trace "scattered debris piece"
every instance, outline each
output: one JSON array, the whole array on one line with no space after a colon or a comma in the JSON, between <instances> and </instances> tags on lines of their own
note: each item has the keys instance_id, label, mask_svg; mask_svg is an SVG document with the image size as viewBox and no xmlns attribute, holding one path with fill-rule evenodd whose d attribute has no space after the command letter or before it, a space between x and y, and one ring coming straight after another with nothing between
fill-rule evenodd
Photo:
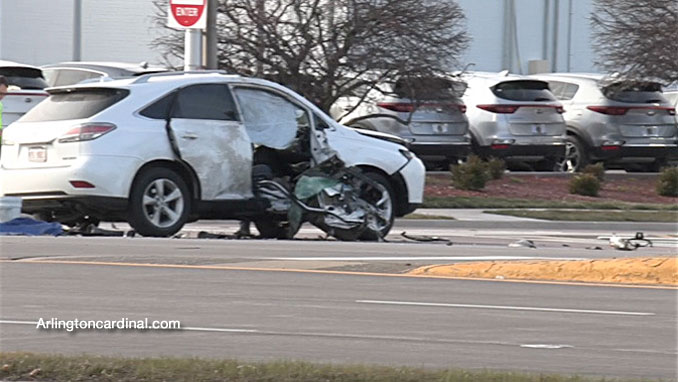
<instances>
[{"instance_id":1,"label":"scattered debris piece","mask_svg":"<svg viewBox=\"0 0 678 382\"><path fill-rule=\"evenodd\" d=\"M620 250L632 251L642 247L652 247L653 245L649 239L645 239L643 232L636 232L635 237L629 238L618 236L614 233L609 239L609 243L610 247Z\"/></svg>"},{"instance_id":2,"label":"scattered debris piece","mask_svg":"<svg viewBox=\"0 0 678 382\"><path fill-rule=\"evenodd\" d=\"M599 246L594 246L592 247L587 247L584 249L591 250L603 250L603 248Z\"/></svg>"},{"instance_id":3,"label":"scattered debris piece","mask_svg":"<svg viewBox=\"0 0 678 382\"><path fill-rule=\"evenodd\" d=\"M532 240L525 239L521 239L519 240L508 244L509 247L515 248L519 248L523 247L536 249L537 247L536 246Z\"/></svg>"},{"instance_id":4,"label":"scattered debris piece","mask_svg":"<svg viewBox=\"0 0 678 382\"><path fill-rule=\"evenodd\" d=\"M133 230L125 231L116 229L118 228L113 225L114 230L103 229L98 227L95 223L86 222L82 224L77 225L67 231L67 235L77 235L90 237L94 236L111 237L134 237L137 233Z\"/></svg>"},{"instance_id":5,"label":"scattered debris piece","mask_svg":"<svg viewBox=\"0 0 678 382\"><path fill-rule=\"evenodd\" d=\"M36 377L41 371L41 369L39 368L37 368L33 370L28 374L30 377Z\"/></svg>"},{"instance_id":6,"label":"scattered debris piece","mask_svg":"<svg viewBox=\"0 0 678 382\"><path fill-rule=\"evenodd\" d=\"M3 364L2 368L3 369L1 370L6 372L10 370L11 366L8 364Z\"/></svg>"},{"instance_id":7,"label":"scattered debris piece","mask_svg":"<svg viewBox=\"0 0 678 382\"><path fill-rule=\"evenodd\" d=\"M407 239L420 242L444 242L449 246L453 244L450 240L442 238L437 236L419 235L408 235L404 230L401 234L401 236Z\"/></svg>"},{"instance_id":8,"label":"scattered debris piece","mask_svg":"<svg viewBox=\"0 0 678 382\"><path fill-rule=\"evenodd\" d=\"M19 217L6 222L0 223L0 236L7 235L19 235L32 236L45 235L58 236L63 234L63 230L60 223L50 223L25 217Z\"/></svg>"}]
</instances>

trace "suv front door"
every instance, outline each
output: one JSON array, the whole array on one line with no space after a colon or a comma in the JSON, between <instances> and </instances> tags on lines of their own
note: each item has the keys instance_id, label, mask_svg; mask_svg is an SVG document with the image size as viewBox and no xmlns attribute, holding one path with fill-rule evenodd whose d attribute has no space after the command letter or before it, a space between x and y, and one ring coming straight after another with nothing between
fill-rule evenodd
<instances>
[{"instance_id":1,"label":"suv front door","mask_svg":"<svg viewBox=\"0 0 678 382\"><path fill-rule=\"evenodd\" d=\"M200 182L202 193L202 200L231 200L248 199L253 197L251 176L252 166L252 145L244 126L239 120L237 110L229 88L226 84L202 84L185 87L179 90L170 112L170 126L176 146L183 161L187 162L195 171Z\"/></svg>"}]
</instances>

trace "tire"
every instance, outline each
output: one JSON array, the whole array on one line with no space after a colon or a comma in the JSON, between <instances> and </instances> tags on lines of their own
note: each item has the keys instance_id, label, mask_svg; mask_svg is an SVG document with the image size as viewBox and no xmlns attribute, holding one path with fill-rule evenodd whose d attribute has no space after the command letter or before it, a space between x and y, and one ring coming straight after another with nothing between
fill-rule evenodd
<instances>
[{"instance_id":1,"label":"tire","mask_svg":"<svg viewBox=\"0 0 678 382\"><path fill-rule=\"evenodd\" d=\"M260 237L268 239L291 239L295 236L299 229L297 229L293 233L288 221L269 220L265 220L261 219L254 221L255 226L259 232Z\"/></svg>"},{"instance_id":2,"label":"tire","mask_svg":"<svg viewBox=\"0 0 678 382\"><path fill-rule=\"evenodd\" d=\"M185 181L175 172L170 169L162 167L153 167L140 174L135 181L131 189L128 211L128 220L130 225L140 234L144 236L163 237L171 236L179 231L188 219L191 208L191 196Z\"/></svg>"},{"instance_id":3,"label":"tire","mask_svg":"<svg viewBox=\"0 0 678 382\"><path fill-rule=\"evenodd\" d=\"M361 195L365 200L371 203L376 203L380 202L377 208L387 216L385 223L378 224L377 230L372 229L369 224L359 237L360 240L371 241L376 241L386 236L390 231L393 225L395 217L395 194L388 179L379 173L373 172L366 172L365 175L377 183L383 188L382 195L379 195L372 189L372 195Z\"/></svg>"},{"instance_id":4,"label":"tire","mask_svg":"<svg viewBox=\"0 0 678 382\"><path fill-rule=\"evenodd\" d=\"M555 168L555 171L562 172L568 172L572 173L581 171L590 162L586 151L586 147L580 139L574 136L567 136L565 144L566 145L564 157L558 158Z\"/></svg>"}]
</instances>

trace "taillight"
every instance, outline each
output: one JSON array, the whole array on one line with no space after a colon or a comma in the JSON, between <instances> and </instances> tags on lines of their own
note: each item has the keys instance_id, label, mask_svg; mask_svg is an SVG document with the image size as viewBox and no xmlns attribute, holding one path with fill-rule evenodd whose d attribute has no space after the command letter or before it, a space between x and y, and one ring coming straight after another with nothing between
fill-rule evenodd
<instances>
[{"instance_id":1,"label":"taillight","mask_svg":"<svg viewBox=\"0 0 678 382\"><path fill-rule=\"evenodd\" d=\"M519 106L513 105L488 105L485 104L481 105L477 105L477 107L483 110L484 110L495 113L506 114L511 114L518 110Z\"/></svg>"},{"instance_id":2,"label":"taillight","mask_svg":"<svg viewBox=\"0 0 678 382\"><path fill-rule=\"evenodd\" d=\"M98 138L107 133L108 133L116 128L115 124L105 123L91 123L77 126L72 128L57 140L61 143L88 141Z\"/></svg>"},{"instance_id":3,"label":"taillight","mask_svg":"<svg viewBox=\"0 0 678 382\"><path fill-rule=\"evenodd\" d=\"M564 110L563 106L556 106L555 109L557 113L562 114L565 112L565 108Z\"/></svg>"},{"instance_id":4,"label":"taillight","mask_svg":"<svg viewBox=\"0 0 678 382\"><path fill-rule=\"evenodd\" d=\"M72 180L68 182L75 188L94 188L96 187L92 184L86 181L76 180Z\"/></svg>"},{"instance_id":5,"label":"taillight","mask_svg":"<svg viewBox=\"0 0 678 382\"><path fill-rule=\"evenodd\" d=\"M608 106L587 106L587 109L600 113L608 115L612 115L616 116L625 115L629 109L628 107Z\"/></svg>"},{"instance_id":6,"label":"taillight","mask_svg":"<svg viewBox=\"0 0 678 382\"><path fill-rule=\"evenodd\" d=\"M384 108L388 110L399 112L413 112L415 109L415 105L411 103L399 103L379 102L381 103L377 103L377 106Z\"/></svg>"},{"instance_id":7,"label":"taillight","mask_svg":"<svg viewBox=\"0 0 678 382\"><path fill-rule=\"evenodd\" d=\"M456 105L460 111L461 113L465 113L467 109L467 106L464 104L460 104Z\"/></svg>"}]
</instances>

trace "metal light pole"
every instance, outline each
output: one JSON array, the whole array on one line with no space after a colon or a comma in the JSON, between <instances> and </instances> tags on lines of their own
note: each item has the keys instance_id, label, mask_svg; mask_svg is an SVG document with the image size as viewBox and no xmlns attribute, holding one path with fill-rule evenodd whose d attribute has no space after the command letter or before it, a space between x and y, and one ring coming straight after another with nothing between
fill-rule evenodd
<instances>
[{"instance_id":1,"label":"metal light pole","mask_svg":"<svg viewBox=\"0 0 678 382\"><path fill-rule=\"evenodd\" d=\"M206 69L218 69L218 64L217 53L218 49L217 40L217 27L216 23L217 19L217 14L218 0L208 0L207 5L207 20L206 37Z\"/></svg>"},{"instance_id":2,"label":"metal light pole","mask_svg":"<svg viewBox=\"0 0 678 382\"><path fill-rule=\"evenodd\" d=\"M82 25L82 0L74 0L73 27L73 50L72 57L73 61L81 61L81 47Z\"/></svg>"}]
</instances>

